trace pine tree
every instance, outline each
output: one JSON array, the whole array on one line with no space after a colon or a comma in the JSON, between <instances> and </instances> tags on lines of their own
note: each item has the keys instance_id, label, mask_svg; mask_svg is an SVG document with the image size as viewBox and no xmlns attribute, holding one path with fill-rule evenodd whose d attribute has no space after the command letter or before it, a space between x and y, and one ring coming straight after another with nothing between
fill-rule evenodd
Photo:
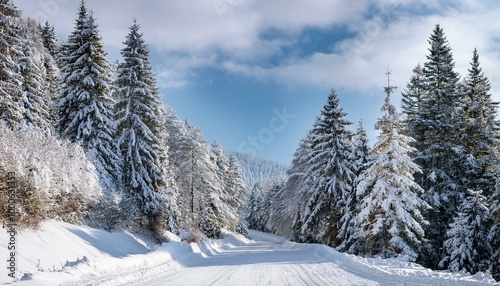
<instances>
[{"instance_id":1,"label":"pine tree","mask_svg":"<svg viewBox=\"0 0 500 286\"><path fill-rule=\"evenodd\" d=\"M426 217L430 223L425 230L430 243L424 250L422 263L432 268L436 268L442 256L442 245L445 239L446 231L453 218L459 202L460 194L464 191L461 160L465 157L464 148L459 145L461 125L458 106L460 99L457 90L457 83L460 77L454 70L454 63L451 49L441 27L437 24L429 40L430 48L423 70L426 91L421 99L421 109L418 120L423 123L423 136L414 144L420 149L418 153L417 162L421 165L423 173L419 182L421 186L425 191L424 198L433 207L427 212Z\"/></svg>"},{"instance_id":2,"label":"pine tree","mask_svg":"<svg viewBox=\"0 0 500 286\"><path fill-rule=\"evenodd\" d=\"M211 191L211 187L200 186L201 179L196 175L208 177L211 170L211 165L197 159L205 157L204 143L198 130L186 122L187 123L183 123L171 108L167 110L166 123L166 127L169 133L167 146L168 144L169 157L172 164L176 184L179 190L179 198L178 203L180 210L181 217L179 219L184 226L189 228L197 226L198 212L201 194L201 190L206 191ZM212 178L208 181L212 182Z\"/></svg>"},{"instance_id":3,"label":"pine tree","mask_svg":"<svg viewBox=\"0 0 500 286\"><path fill-rule=\"evenodd\" d=\"M225 184L224 180L225 178L225 174L227 171L229 167L229 158L225 153L222 147L218 142L214 141L211 146L211 152L213 155L212 159L214 162L217 168L217 176L222 180L221 184Z\"/></svg>"},{"instance_id":4,"label":"pine tree","mask_svg":"<svg viewBox=\"0 0 500 286\"><path fill-rule=\"evenodd\" d=\"M494 192L489 200L490 204L490 209L492 224L489 234L488 241L489 241L493 251L490 259L491 263L489 269L493 277L496 281L500 281L500 165L498 160L495 167L496 178L496 182Z\"/></svg>"},{"instance_id":5,"label":"pine tree","mask_svg":"<svg viewBox=\"0 0 500 286\"><path fill-rule=\"evenodd\" d=\"M243 202L245 193L245 189L244 184L242 180L242 176L239 165L237 161L234 156L229 156L229 162L228 169L226 175L226 179L225 190L226 198L225 200L229 205L233 209L235 217L239 220L241 216L240 210L243 210Z\"/></svg>"},{"instance_id":6,"label":"pine tree","mask_svg":"<svg viewBox=\"0 0 500 286\"><path fill-rule=\"evenodd\" d=\"M157 222L162 224L157 226L159 231L166 226L166 230L176 233L178 233L181 226L181 223L179 219L180 215L180 210L177 203L178 201L179 190L175 182L174 175L172 168L172 163L169 157L169 148L168 143L170 135L166 125L164 123L167 117L168 108L164 104L160 104L156 111L161 117L161 125L157 130L160 141L159 156L160 160L160 168L164 183L160 189L160 196L163 202L163 209L164 209L161 220Z\"/></svg>"},{"instance_id":7,"label":"pine tree","mask_svg":"<svg viewBox=\"0 0 500 286\"><path fill-rule=\"evenodd\" d=\"M488 79L484 74L480 66L478 53L475 48L468 75L465 80L465 95L461 103L461 107L463 127L461 141L463 145L472 159L476 160L474 168L466 168L469 174L468 179L468 188L482 190L485 197L490 197L494 191L495 181L494 173L495 155L495 150L500 142L499 138L500 122L496 119L498 102L493 102L490 93L490 84Z\"/></svg>"},{"instance_id":8,"label":"pine tree","mask_svg":"<svg viewBox=\"0 0 500 286\"><path fill-rule=\"evenodd\" d=\"M299 192L303 185L305 173L308 167L307 161L307 157L311 150L311 130L308 135L300 140L299 145L294 153L292 162L286 173L287 177L283 187L278 192L275 197L274 208L270 222L270 229L274 232L283 236L293 238L297 240L299 239L300 231L299 210L304 208L301 202L307 201L306 194Z\"/></svg>"},{"instance_id":9,"label":"pine tree","mask_svg":"<svg viewBox=\"0 0 500 286\"><path fill-rule=\"evenodd\" d=\"M237 195L244 190L241 178L241 172L235 161L231 162L230 156L226 154L218 143L213 143L211 149L203 138L200 129L187 122L182 122L171 108L168 108L165 122L169 135L168 139L169 155L176 184L179 192L178 201L180 212L180 220L186 232L191 234L191 239L195 240L199 238L200 233L210 237L216 236L216 227L238 230L242 220L243 202L244 195ZM206 224L212 226L207 228Z\"/></svg>"},{"instance_id":10,"label":"pine tree","mask_svg":"<svg viewBox=\"0 0 500 286\"><path fill-rule=\"evenodd\" d=\"M337 236L340 228L340 218L344 215L347 195L351 190L353 177L352 154L352 146L350 140L352 133L345 128L351 123L344 118L346 114L339 105L339 98L333 89L320 115L316 121L311 132L311 151L307 157L307 170L304 176L304 181L301 189L307 199L307 204L295 227L300 229L301 240L319 242L334 246L338 244Z\"/></svg>"},{"instance_id":11,"label":"pine tree","mask_svg":"<svg viewBox=\"0 0 500 286\"><path fill-rule=\"evenodd\" d=\"M447 239L444 243L444 250L445 256L438 265L453 272L457 272L463 270L472 274L487 270L490 262L489 260L492 253L492 249L489 243L488 236L488 231L490 223L490 214L487 206L485 204L487 199L478 191L468 191L465 198L463 200L458 213L447 232Z\"/></svg>"},{"instance_id":12,"label":"pine tree","mask_svg":"<svg viewBox=\"0 0 500 286\"><path fill-rule=\"evenodd\" d=\"M358 202L356 192L357 186L364 178L363 172L367 169L370 163L370 157L371 149L369 145L369 141L368 136L364 128L362 119L358 123L358 128L353 139L354 150L353 157L353 170L354 176L353 187L350 193L348 194L346 202L346 211L341 220L342 224L338 237L341 242L338 248L341 251L345 251L350 252L357 247L359 236L359 230L355 224L355 218L360 210L360 205Z\"/></svg>"},{"instance_id":13,"label":"pine tree","mask_svg":"<svg viewBox=\"0 0 500 286\"><path fill-rule=\"evenodd\" d=\"M216 169L216 176L219 182L218 183L221 187L219 196L222 202L228 207L225 216L227 216L226 223L230 221L232 225L228 225L229 229L234 229L243 222L243 216L245 193L245 187L242 179L242 175L237 161L235 157L231 155L227 155L216 141L212 144L211 157Z\"/></svg>"},{"instance_id":14,"label":"pine tree","mask_svg":"<svg viewBox=\"0 0 500 286\"><path fill-rule=\"evenodd\" d=\"M275 213L277 208L282 202L281 194L281 190L284 188L285 182L284 180L277 180L275 181L268 181L269 190L268 191L265 198L264 210L266 211L266 223L264 226L265 232L274 232L273 227L277 224L272 220L276 217Z\"/></svg>"},{"instance_id":15,"label":"pine tree","mask_svg":"<svg viewBox=\"0 0 500 286\"><path fill-rule=\"evenodd\" d=\"M40 28L41 32L42 41L44 46L48 53L44 58L46 89L47 96L49 97L49 106L51 107L49 111L51 122L55 126L58 119L58 113L57 104L59 100L60 90L60 71L58 66L59 56L59 45L57 37L55 33L54 27L52 26L46 21L43 27Z\"/></svg>"},{"instance_id":16,"label":"pine tree","mask_svg":"<svg viewBox=\"0 0 500 286\"><path fill-rule=\"evenodd\" d=\"M119 159L114 141L113 106L114 102L111 97L110 92L109 66L98 29L93 16L88 14L83 1L79 9L79 14L75 28L64 47L65 55L61 59L64 64L62 71L62 80L61 99L58 105L59 114L58 125L59 132L62 136L80 144L86 149L100 175L101 183L106 190L114 189L119 179Z\"/></svg>"},{"instance_id":17,"label":"pine tree","mask_svg":"<svg viewBox=\"0 0 500 286\"><path fill-rule=\"evenodd\" d=\"M22 121L24 109L23 108L25 101L24 94L21 90L21 78L18 67L15 60L22 54L19 49L22 41L20 34L20 29L18 24L20 20L20 13L11 0L0 0L0 25L3 29L0 29L0 118L4 120L12 130Z\"/></svg>"},{"instance_id":18,"label":"pine tree","mask_svg":"<svg viewBox=\"0 0 500 286\"><path fill-rule=\"evenodd\" d=\"M411 145L417 149L417 152L422 149L422 143L425 139L424 134L425 126L425 122L422 115L422 105L426 92L426 80L421 66L419 63L412 71L413 73L407 85L406 89L402 94L402 111L405 115L403 133L408 136L413 138L416 140ZM417 159L420 156L416 155Z\"/></svg>"},{"instance_id":19,"label":"pine tree","mask_svg":"<svg viewBox=\"0 0 500 286\"><path fill-rule=\"evenodd\" d=\"M165 181L161 168L161 155L163 151L162 141L163 119L160 109L161 105L160 98L156 85L156 81L149 58L149 50L139 30L140 28L135 19L121 51L124 61L118 66L118 74L115 84L118 101L115 107L115 114L117 126L117 142L123 161L123 186L129 192L129 196L135 199L139 211L138 215L144 214L148 221L148 227L154 231L160 221L161 214L164 210L164 203L161 198L160 191L164 187Z\"/></svg>"},{"instance_id":20,"label":"pine tree","mask_svg":"<svg viewBox=\"0 0 500 286\"><path fill-rule=\"evenodd\" d=\"M222 214L219 208L220 203L214 193L205 193L200 202L199 216L198 217L197 225L208 238L216 239L221 238L221 230L224 226L224 223L221 218Z\"/></svg>"},{"instance_id":21,"label":"pine tree","mask_svg":"<svg viewBox=\"0 0 500 286\"><path fill-rule=\"evenodd\" d=\"M262 199L262 191L259 183L256 183L250 191L250 194L246 203L245 218L247 224L250 229L259 230L260 228L259 221L258 216L259 218L259 212L261 211L260 206Z\"/></svg>"},{"instance_id":22,"label":"pine tree","mask_svg":"<svg viewBox=\"0 0 500 286\"><path fill-rule=\"evenodd\" d=\"M26 40L22 47L23 56L19 59L18 63L22 80L21 88L24 93L24 98L26 99L23 110L23 120L25 124L35 126L45 130L49 130L51 126L51 120L49 112L49 100L46 96L45 91L45 83L43 79L43 75L42 68L39 63L36 62L31 47L33 44Z\"/></svg>"},{"instance_id":23,"label":"pine tree","mask_svg":"<svg viewBox=\"0 0 500 286\"><path fill-rule=\"evenodd\" d=\"M364 171L364 179L358 183L357 194L362 208L356 219L356 224L361 230L363 242L357 252L363 254L373 256L394 257L400 254L408 256L413 261L417 258L420 246L424 238L424 231L422 226L426 223L422 215L422 211L430 206L418 196L424 191L414 181L413 174L421 170L410 158L409 154L414 150L409 144L414 139L401 134L402 128L402 118L390 101L390 97L393 92L394 87L389 84L385 89L386 96L385 103L382 107L383 116L377 122L375 128L381 131L372 152L373 160L369 167Z\"/></svg>"},{"instance_id":24,"label":"pine tree","mask_svg":"<svg viewBox=\"0 0 500 286\"><path fill-rule=\"evenodd\" d=\"M54 60L46 58L45 63L45 76L44 74L45 82L45 96L47 99L47 103L49 107L48 111L49 113L49 120L53 128L57 127L58 115L58 104L60 97L60 72Z\"/></svg>"},{"instance_id":25,"label":"pine tree","mask_svg":"<svg viewBox=\"0 0 500 286\"><path fill-rule=\"evenodd\" d=\"M43 43L45 47L53 58L56 59L58 56L58 40L53 26L50 25L48 21L47 20L41 30L42 35Z\"/></svg>"}]
</instances>

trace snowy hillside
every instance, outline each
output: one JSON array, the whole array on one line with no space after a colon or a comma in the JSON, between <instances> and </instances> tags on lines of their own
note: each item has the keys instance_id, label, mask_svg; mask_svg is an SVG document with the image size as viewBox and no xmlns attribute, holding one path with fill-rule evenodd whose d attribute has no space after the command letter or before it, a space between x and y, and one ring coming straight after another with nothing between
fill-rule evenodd
<instances>
[{"instance_id":1,"label":"snowy hillside","mask_svg":"<svg viewBox=\"0 0 500 286\"><path fill-rule=\"evenodd\" d=\"M287 166L279 163L263 159L250 155L238 152L228 152L236 158L239 164L244 182L247 188L251 188L256 182L264 183L267 181L277 181L284 180L286 177Z\"/></svg>"},{"instance_id":2,"label":"snowy hillside","mask_svg":"<svg viewBox=\"0 0 500 286\"><path fill-rule=\"evenodd\" d=\"M22 281L17 281L15 285L123 285L127 284L146 285L204 285L211 282L221 285L406 285L477 285L495 283L489 275L479 274L472 276L462 273L454 273L433 271L400 259L368 259L340 253L324 245L294 243L279 237L254 231L250 231L250 239L233 233L227 233L224 239L196 243L177 242L175 236L170 237L172 242L156 247L146 239L121 231L109 233L104 231L55 221L49 221L42 224L38 231L26 231L18 234L18 279L23 277ZM5 266L0 274L2 284L11 282L6 279ZM0 241L6 241L8 233L3 228L0 232ZM3 245L0 254L5 258L6 249Z\"/></svg>"}]
</instances>

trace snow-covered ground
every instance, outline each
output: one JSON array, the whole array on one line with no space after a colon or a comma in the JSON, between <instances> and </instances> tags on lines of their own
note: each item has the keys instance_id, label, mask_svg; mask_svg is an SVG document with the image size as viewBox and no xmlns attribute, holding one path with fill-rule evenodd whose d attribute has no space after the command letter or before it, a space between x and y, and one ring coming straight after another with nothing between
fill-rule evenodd
<instances>
[{"instance_id":1,"label":"snow-covered ground","mask_svg":"<svg viewBox=\"0 0 500 286\"><path fill-rule=\"evenodd\" d=\"M141 238L122 231L110 233L100 230L53 221L49 221L43 224L38 231L27 231L19 233L16 239L16 274L24 279L15 282L16 285L188 285L389 285L471 285L494 284L490 276L483 274L470 275L463 273L456 274L438 271L432 271L400 259L368 259L340 253L324 245L293 243L279 237L254 231L250 231L250 239L229 232L224 239L199 243L190 243L175 241L159 246L155 246L145 238ZM4 262L8 256L7 245L8 232L4 229L0 230L0 256ZM13 281L7 275L6 267L0 267L0 283L7 284Z\"/></svg>"}]
</instances>

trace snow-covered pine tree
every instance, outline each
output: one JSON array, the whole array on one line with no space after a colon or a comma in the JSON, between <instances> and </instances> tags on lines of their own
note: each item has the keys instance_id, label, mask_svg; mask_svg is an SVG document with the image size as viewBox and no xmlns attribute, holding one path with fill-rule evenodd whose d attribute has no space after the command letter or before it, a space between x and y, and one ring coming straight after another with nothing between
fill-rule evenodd
<instances>
[{"instance_id":1,"label":"snow-covered pine tree","mask_svg":"<svg viewBox=\"0 0 500 286\"><path fill-rule=\"evenodd\" d=\"M404 134L415 139L412 145L417 151L422 149L421 145L424 140L425 123L422 114L422 102L426 92L426 80L421 66L419 63L412 71L413 73L407 85L405 90L402 94L402 113L405 114L403 135ZM416 174L416 180L420 182L420 174ZM418 154L414 154L414 157L419 158Z\"/></svg>"},{"instance_id":2,"label":"snow-covered pine tree","mask_svg":"<svg viewBox=\"0 0 500 286\"><path fill-rule=\"evenodd\" d=\"M463 270L469 273L474 274L480 271L486 271L489 266L492 249L488 239L488 234L490 223L490 215L488 207L485 205L486 201L486 197L482 195L480 191L475 191L469 190L462 201L458 213L447 232L447 239L444 243L444 256L439 265L441 268L456 272Z\"/></svg>"},{"instance_id":3,"label":"snow-covered pine tree","mask_svg":"<svg viewBox=\"0 0 500 286\"><path fill-rule=\"evenodd\" d=\"M242 175L237 161L235 157L230 155L228 168L226 174L223 196L220 198L228 205L230 209L231 214L234 218L230 220L239 224L242 222L242 218L244 206L244 201L246 194L246 190L242 179ZM228 226L234 228L239 225Z\"/></svg>"},{"instance_id":4,"label":"snow-covered pine tree","mask_svg":"<svg viewBox=\"0 0 500 286\"><path fill-rule=\"evenodd\" d=\"M420 262L432 268L437 268L442 256L442 245L445 239L446 231L453 218L459 203L460 194L465 190L461 184L463 167L461 160L466 157L462 146L458 145L460 141L461 127L458 104L460 100L457 90L457 83L460 77L454 70L454 63L451 49L446 38L443 29L437 24L429 40L430 48L423 69L426 91L421 99L419 118L423 124L423 137L414 139L419 140L415 144L419 149L417 160L422 169L422 181L420 185L425 191L424 198L431 206L426 215L429 224L425 229L429 243L423 251L423 260Z\"/></svg>"},{"instance_id":5,"label":"snow-covered pine tree","mask_svg":"<svg viewBox=\"0 0 500 286\"><path fill-rule=\"evenodd\" d=\"M184 155L187 169L179 174L188 178L187 198L189 198L189 208L194 220L194 225L201 229L206 236L214 238L216 234L221 232L214 232L206 227L206 225L213 225L221 228L227 226L234 226L237 224L228 204L224 199L225 187L223 183L227 180L217 177L217 167L210 158L212 156L211 152L202 136L200 129L186 122L187 136L183 141L182 145L185 151ZM207 218L204 207L208 205L212 210L211 215ZM206 219L212 221L209 223Z\"/></svg>"},{"instance_id":6,"label":"snow-covered pine tree","mask_svg":"<svg viewBox=\"0 0 500 286\"><path fill-rule=\"evenodd\" d=\"M24 94L21 90L21 78L18 67L15 60L21 55L20 46L22 41L20 33L19 23L21 14L11 0L0 0L0 25L3 29L0 29L0 60L0 119L4 120L12 130L21 122L23 115L23 108L25 100Z\"/></svg>"},{"instance_id":7,"label":"snow-covered pine tree","mask_svg":"<svg viewBox=\"0 0 500 286\"><path fill-rule=\"evenodd\" d=\"M60 81L59 76L59 70L53 58L43 43L42 28L36 20L29 18L21 20L20 25L22 37L21 54L17 61L22 73L23 83L26 87L26 81L25 77L32 77L32 73L27 68L22 69L21 65L37 68L39 88L43 91L44 102L47 105L46 112L49 116L48 121L51 131L54 131L58 117L57 104L60 98L59 85ZM31 100L27 98L25 105ZM27 80L32 82L32 79ZM29 57L25 54L29 54ZM25 94L27 93L23 90Z\"/></svg>"},{"instance_id":8,"label":"snow-covered pine tree","mask_svg":"<svg viewBox=\"0 0 500 286\"><path fill-rule=\"evenodd\" d=\"M223 216L219 207L220 205L219 199L214 192L208 192L202 194L200 201L198 213L197 226L208 238L217 239L221 237L221 231L224 226L224 223L221 217Z\"/></svg>"},{"instance_id":9,"label":"snow-covered pine tree","mask_svg":"<svg viewBox=\"0 0 500 286\"><path fill-rule=\"evenodd\" d=\"M232 225L225 225L231 229L236 229L243 221L244 201L246 197L246 190L242 178L240 167L235 157L231 155L226 154L219 143L213 141L210 152L210 156L216 171L215 175L218 180L218 185L220 186L219 197L221 201L227 207L224 214L226 223L230 222Z\"/></svg>"},{"instance_id":10,"label":"snow-covered pine tree","mask_svg":"<svg viewBox=\"0 0 500 286\"><path fill-rule=\"evenodd\" d=\"M180 215L180 210L177 203L178 201L179 190L175 182L175 176L172 168L172 164L169 155L169 148L168 143L170 135L165 125L162 125L162 129L160 138L161 140L160 164L164 182L165 183L160 190L160 195L164 204L164 214L163 214L167 230L178 234L181 227L181 223L179 219ZM162 104L163 109L162 112L162 118L165 119L167 115L167 110L166 106Z\"/></svg>"},{"instance_id":11,"label":"snow-covered pine tree","mask_svg":"<svg viewBox=\"0 0 500 286\"><path fill-rule=\"evenodd\" d=\"M354 152L353 155L353 170L354 176L353 187L346 200L346 211L341 220L342 224L338 237L340 241L339 250L342 251L352 252L350 249L351 247L356 248L353 244L358 244L359 235L355 233L360 231L356 226L355 219L360 210L360 205L358 202L356 192L358 183L364 179L364 175L363 172L369 167L371 149L369 145L369 141L368 136L364 128L362 119L358 123L358 128L353 139Z\"/></svg>"},{"instance_id":12,"label":"snow-covered pine tree","mask_svg":"<svg viewBox=\"0 0 500 286\"><path fill-rule=\"evenodd\" d=\"M354 150L353 157L354 155L353 166L354 167L353 171L356 177L358 175L366 169L370 159L371 148L369 142L368 136L363 124L363 120L359 120L357 129L353 139Z\"/></svg>"},{"instance_id":13,"label":"snow-covered pine tree","mask_svg":"<svg viewBox=\"0 0 500 286\"><path fill-rule=\"evenodd\" d=\"M165 125L169 135L167 139L168 153L172 168L175 183L178 188L178 199L176 203L179 209L180 216L178 218L178 223L189 232L189 227L194 227L195 223L194 202L191 195L192 175L195 166L192 154L193 141L191 135L187 129L185 124L179 119L172 107L167 106L165 120ZM191 206L193 201L193 206Z\"/></svg>"},{"instance_id":14,"label":"snow-covered pine tree","mask_svg":"<svg viewBox=\"0 0 500 286\"><path fill-rule=\"evenodd\" d=\"M276 216L272 214L276 209L275 207L276 203L280 202L279 192L284 187L284 181L268 181L263 187L258 183L255 184L250 193L247 205L246 217L249 228L266 232L274 232L274 227L279 222L273 222L272 218Z\"/></svg>"},{"instance_id":15,"label":"snow-covered pine tree","mask_svg":"<svg viewBox=\"0 0 500 286\"><path fill-rule=\"evenodd\" d=\"M169 134L168 138L169 156L172 166L176 184L179 192L178 201L180 212L180 220L183 228L192 240L197 240L200 230L204 236L215 237L221 233L216 229L224 227L236 230L242 219L243 206L234 207L238 205L237 201L246 198L233 193L235 186L242 186L239 168L235 170L237 166L234 161L231 166L231 160L218 143L213 143L211 149L203 138L200 129L186 122L181 122L172 108L167 108L165 123ZM232 198L235 194L239 198Z\"/></svg>"},{"instance_id":16,"label":"snow-covered pine tree","mask_svg":"<svg viewBox=\"0 0 500 286\"><path fill-rule=\"evenodd\" d=\"M121 50L123 62L119 64L117 79L115 80L116 96L119 100L115 106L115 115L117 127L116 138L123 162L122 169L122 184L128 193L127 196L136 202L131 207L138 207L137 218L147 218L147 227L157 232L161 222L161 218L165 207L159 191L165 187L165 179L162 173L162 160L161 155L164 151L162 146L163 126L164 117L159 108L162 106L159 93L156 84L156 79L149 58L149 49L145 43L143 36L139 31L140 27L135 20L124 43L126 47Z\"/></svg>"},{"instance_id":17,"label":"snow-covered pine tree","mask_svg":"<svg viewBox=\"0 0 500 286\"><path fill-rule=\"evenodd\" d=\"M210 152L211 158L215 165L216 173L219 182L218 183L222 188L220 195L220 199L231 208L231 216L234 216L234 222L235 222L243 217L239 212L243 210L244 206L243 206L246 194L245 187L243 183L240 168L234 156L226 154L219 143L213 141ZM231 228L237 227L234 224Z\"/></svg>"},{"instance_id":18,"label":"snow-covered pine tree","mask_svg":"<svg viewBox=\"0 0 500 286\"><path fill-rule=\"evenodd\" d=\"M496 281L500 281L500 163L497 161L495 168L496 178L496 182L494 192L489 200L490 206L490 217L492 221L492 226L490 230L488 239L493 250L491 259L490 260L491 263L489 269L493 277Z\"/></svg>"},{"instance_id":19,"label":"snow-covered pine tree","mask_svg":"<svg viewBox=\"0 0 500 286\"><path fill-rule=\"evenodd\" d=\"M32 49L33 43L26 39L23 44L21 49L23 54L19 59L18 62L22 81L21 86L25 99L23 111L23 122L27 125L32 125L47 131L51 128L50 103L49 99L46 95L45 90L46 85L43 79L43 73L41 63L37 62L33 54Z\"/></svg>"},{"instance_id":20,"label":"snow-covered pine tree","mask_svg":"<svg viewBox=\"0 0 500 286\"><path fill-rule=\"evenodd\" d=\"M249 193L248 200L247 198L245 213L245 218L247 225L250 229L258 230L261 229L258 218L261 210L260 207L262 200L262 189L259 183L256 183L252 188Z\"/></svg>"},{"instance_id":21,"label":"snow-covered pine tree","mask_svg":"<svg viewBox=\"0 0 500 286\"><path fill-rule=\"evenodd\" d=\"M49 111L49 117L52 127L55 128L57 127L58 113L58 104L60 97L60 71L54 59L50 59L46 58L45 63L45 77L44 75L46 85L45 90L45 96L48 100Z\"/></svg>"},{"instance_id":22,"label":"snow-covered pine tree","mask_svg":"<svg viewBox=\"0 0 500 286\"><path fill-rule=\"evenodd\" d=\"M263 207L266 214L266 223L264 226L265 232L271 232L275 233L274 226L278 223L271 220L276 219L276 213L277 207L275 206L280 206L281 203L283 203L281 195L282 194L281 190L283 189L285 184L285 180L278 180L274 181L268 181L268 189L265 199L264 197L265 202Z\"/></svg>"},{"instance_id":23,"label":"snow-covered pine tree","mask_svg":"<svg viewBox=\"0 0 500 286\"><path fill-rule=\"evenodd\" d=\"M63 64L62 77L61 99L58 105L59 114L58 127L61 136L82 145L88 153L98 172L104 189L109 190L115 189L119 178L119 158L114 140L113 103L110 92L109 66L94 16L88 14L83 1L80 6L75 28L65 45L65 52L61 60Z\"/></svg>"},{"instance_id":24,"label":"snow-covered pine tree","mask_svg":"<svg viewBox=\"0 0 500 286\"><path fill-rule=\"evenodd\" d=\"M469 168L467 181L469 185L467 187L473 189L482 190L484 196L489 197L493 194L495 183L494 168L496 163L495 150L500 143L500 121L496 119L497 113L498 102L493 102L490 93L490 84L488 79L480 67L478 51L474 49L471 66L465 79L465 95L462 99L462 105L460 109L462 113L463 118L462 122L463 126L461 142L466 149L468 154L477 162L474 169Z\"/></svg>"},{"instance_id":25,"label":"snow-covered pine tree","mask_svg":"<svg viewBox=\"0 0 500 286\"><path fill-rule=\"evenodd\" d=\"M53 58L56 59L58 55L58 41L54 28L54 26L50 25L48 21L46 21L44 25L41 29L42 39L43 39L43 43L45 47Z\"/></svg>"},{"instance_id":26,"label":"snow-covered pine tree","mask_svg":"<svg viewBox=\"0 0 500 286\"><path fill-rule=\"evenodd\" d=\"M222 147L218 142L214 141L211 145L211 152L212 156L211 158L214 163L215 163L217 170L217 176L222 180L221 184L225 184L224 179L225 181L225 175L228 170L229 166L229 158L225 153Z\"/></svg>"},{"instance_id":27,"label":"snow-covered pine tree","mask_svg":"<svg viewBox=\"0 0 500 286\"><path fill-rule=\"evenodd\" d=\"M402 134L402 118L390 101L390 97L395 87L389 85L385 87L386 99L382 108L383 116L377 121L375 128L380 131L378 142L374 145L372 153L372 161L368 168L363 172L364 178L357 184L357 193L361 206L361 210L356 218L356 225L362 230L361 235L362 243L356 252L364 255L379 256L386 258L405 254L412 262L417 258L424 236L423 225L427 223L423 218L422 211L430 206L419 197L424 190L414 182L413 174L420 171L419 166L414 163L408 155L415 150L409 145L414 139Z\"/></svg>"},{"instance_id":28,"label":"snow-covered pine tree","mask_svg":"<svg viewBox=\"0 0 500 286\"><path fill-rule=\"evenodd\" d=\"M287 237L297 239L301 232L295 230L293 226L300 228L300 224L298 215L300 209L304 207L303 202L307 200L305 194L301 193L300 189L304 180L305 173L307 170L307 157L311 150L311 142L310 138L311 132L309 132L308 136L300 140L299 145L294 154L291 165L286 173L288 177L287 177L283 187L277 192L270 221L270 229L277 234Z\"/></svg>"},{"instance_id":29,"label":"snow-covered pine tree","mask_svg":"<svg viewBox=\"0 0 500 286\"><path fill-rule=\"evenodd\" d=\"M44 55L45 80L46 84L46 96L48 96L50 109L49 112L52 123L55 127L58 119L58 111L57 106L60 95L60 72L58 64L59 63L59 43L53 26L52 26L46 21L43 27L40 27L42 43L48 53Z\"/></svg>"},{"instance_id":30,"label":"snow-covered pine tree","mask_svg":"<svg viewBox=\"0 0 500 286\"><path fill-rule=\"evenodd\" d=\"M345 128L352 123L343 118L347 115L340 106L336 91L332 90L320 116L316 121L311 132L311 150L307 157L307 168L301 190L306 198L306 204L294 228L300 230L299 238L304 241L319 242L334 246L338 245L337 235L340 228L340 219L344 215L347 197L351 190L354 177L352 162L352 145L351 141L352 132Z\"/></svg>"}]
</instances>

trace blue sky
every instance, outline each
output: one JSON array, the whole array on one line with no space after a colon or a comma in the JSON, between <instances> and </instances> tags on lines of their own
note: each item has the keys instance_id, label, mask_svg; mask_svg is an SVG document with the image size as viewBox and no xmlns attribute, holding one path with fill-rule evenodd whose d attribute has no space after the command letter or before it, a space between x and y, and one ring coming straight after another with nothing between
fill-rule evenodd
<instances>
[{"instance_id":1,"label":"blue sky","mask_svg":"<svg viewBox=\"0 0 500 286\"><path fill-rule=\"evenodd\" d=\"M111 59L120 59L119 52L133 18L137 18L151 50L152 61L164 95L163 100L175 109L179 116L200 127L207 141L218 140L226 150L242 151L285 164L289 164L300 139L311 127L332 88L337 90L342 105L356 129L357 121L362 118L373 143L377 139L373 127L384 99L383 87L386 83L385 68L390 64L393 85L399 86L394 101L398 107L400 96L415 64L424 62L428 47L427 41L436 23L443 27L454 53L457 72L465 76L474 48L478 49L483 69L492 82L494 98L500 102L500 44L500 4L496 1L460 0L456 1L394 0L366 1L315 0L307 1L272 0L150 0L146 1L130 0L87 0L87 6L94 11L102 35ZM79 2L74 0L13 0L25 15L54 24L58 34L63 41L73 28Z\"/></svg>"}]
</instances>

